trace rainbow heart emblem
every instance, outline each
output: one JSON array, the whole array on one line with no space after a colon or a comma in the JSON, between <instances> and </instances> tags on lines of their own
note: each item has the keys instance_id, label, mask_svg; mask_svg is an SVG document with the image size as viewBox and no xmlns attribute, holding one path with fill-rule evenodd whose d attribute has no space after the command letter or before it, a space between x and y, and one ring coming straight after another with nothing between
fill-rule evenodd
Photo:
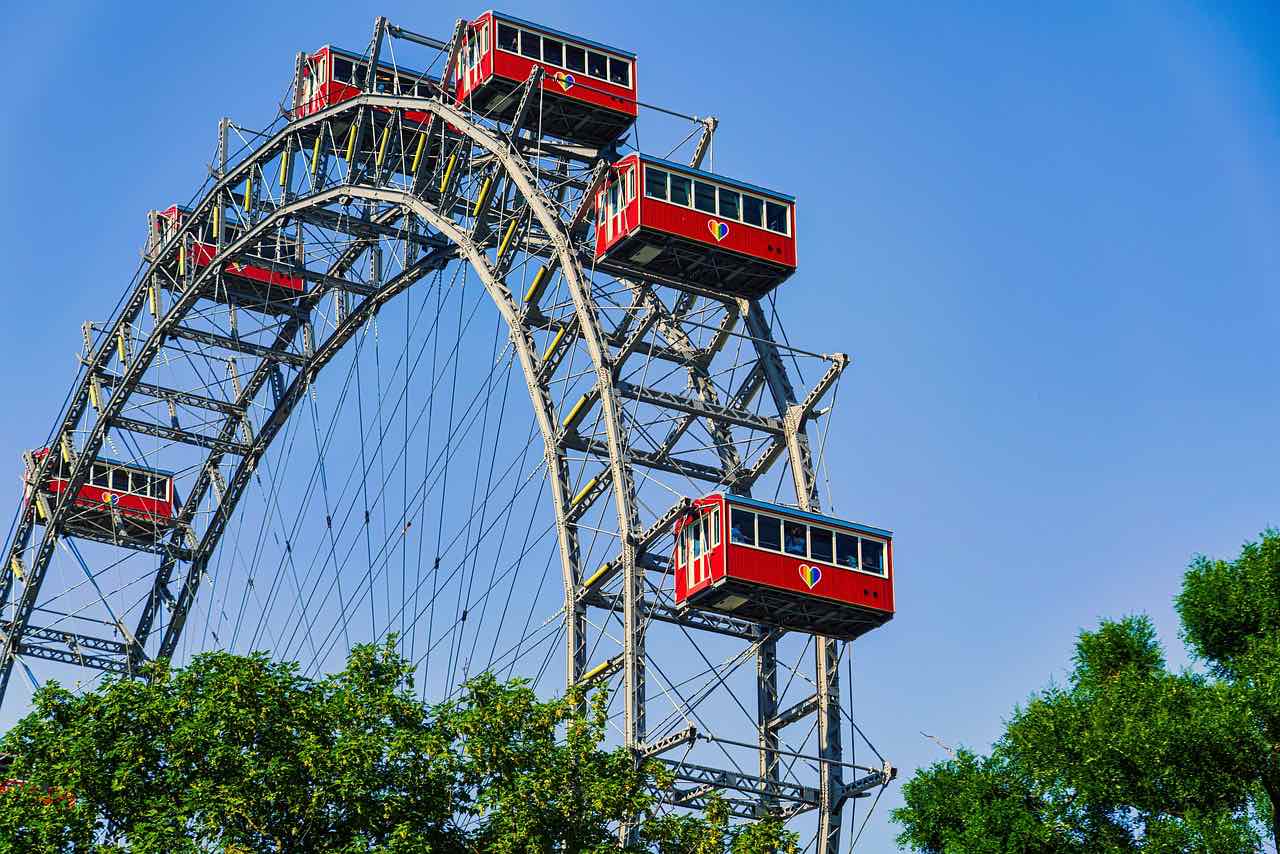
<instances>
[{"instance_id":1,"label":"rainbow heart emblem","mask_svg":"<svg viewBox=\"0 0 1280 854\"><path fill-rule=\"evenodd\" d=\"M720 242L729 234L729 227L727 223L716 220L708 220L708 226L709 230L716 241Z\"/></svg>"},{"instance_id":2,"label":"rainbow heart emblem","mask_svg":"<svg viewBox=\"0 0 1280 854\"><path fill-rule=\"evenodd\" d=\"M811 590L818 584L821 579L822 575L821 569L816 566L801 564L798 568L800 576L808 588Z\"/></svg>"},{"instance_id":3,"label":"rainbow heart emblem","mask_svg":"<svg viewBox=\"0 0 1280 854\"><path fill-rule=\"evenodd\" d=\"M556 72L553 76L556 81L557 81L564 91L568 91L575 83L575 79L573 75L562 72Z\"/></svg>"}]
</instances>

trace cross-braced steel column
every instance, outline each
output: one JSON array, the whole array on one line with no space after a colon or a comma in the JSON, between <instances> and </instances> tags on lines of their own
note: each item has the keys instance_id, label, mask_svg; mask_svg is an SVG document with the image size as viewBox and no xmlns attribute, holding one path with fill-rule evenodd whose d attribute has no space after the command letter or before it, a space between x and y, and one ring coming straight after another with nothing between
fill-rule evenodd
<instances>
[{"instance_id":1,"label":"cross-braced steel column","mask_svg":"<svg viewBox=\"0 0 1280 854\"><path fill-rule=\"evenodd\" d=\"M819 770L819 849L822 854L839 854L843 805L839 681L838 676L839 642L818 636L815 651L816 707L820 763ZM780 411L785 413L785 438L797 504L802 509L816 512L819 508L811 453L805 426L807 412L799 405L760 304L754 302L747 311L747 326L761 359L767 384ZM765 649L761 646L760 669L762 767L776 763L776 735L770 740L770 720L763 717L766 713L776 714L776 700L771 704L769 699L776 696L776 648Z\"/></svg>"}]
</instances>

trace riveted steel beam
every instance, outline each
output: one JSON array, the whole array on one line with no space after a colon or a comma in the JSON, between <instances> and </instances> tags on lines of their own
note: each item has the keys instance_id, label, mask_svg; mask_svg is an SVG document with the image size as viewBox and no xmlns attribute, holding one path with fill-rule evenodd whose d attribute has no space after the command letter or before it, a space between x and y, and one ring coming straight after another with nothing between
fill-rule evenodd
<instances>
[{"instance_id":1,"label":"riveted steel beam","mask_svg":"<svg viewBox=\"0 0 1280 854\"><path fill-rule=\"evenodd\" d=\"M133 388L133 392L159 400L220 413L224 415L241 417L248 408L242 404L215 399L207 396L145 382L137 382ZM103 387L114 388L119 378L113 374L105 374L98 377Z\"/></svg>"},{"instance_id":2,"label":"riveted steel beam","mask_svg":"<svg viewBox=\"0 0 1280 854\"><path fill-rule=\"evenodd\" d=\"M780 435L785 433L786 427L780 419L760 415L747 411L693 399L674 393L642 386L619 380L615 386L619 396L645 404L679 411L722 422Z\"/></svg>"},{"instance_id":3,"label":"riveted steel beam","mask_svg":"<svg viewBox=\"0 0 1280 854\"><path fill-rule=\"evenodd\" d=\"M175 326L167 332L168 337L186 340L246 355L290 365L296 367L303 367L308 363L305 356L285 350L270 347L219 334L182 326Z\"/></svg>"},{"instance_id":4,"label":"riveted steel beam","mask_svg":"<svg viewBox=\"0 0 1280 854\"><path fill-rule=\"evenodd\" d=\"M243 457L251 453L248 445L223 440L217 437L200 434L178 428L150 423L122 416L117 416L111 419L112 427L140 434L147 435Z\"/></svg>"},{"instance_id":5,"label":"riveted steel beam","mask_svg":"<svg viewBox=\"0 0 1280 854\"><path fill-rule=\"evenodd\" d=\"M668 760L660 757L656 760L665 764L677 781L716 786L719 790L728 789L758 796L764 792L767 785L771 786L779 799L814 807L818 806L819 792L817 788L783 780L767 781L763 778L738 772L712 768L688 762Z\"/></svg>"},{"instance_id":6,"label":"riveted steel beam","mask_svg":"<svg viewBox=\"0 0 1280 854\"><path fill-rule=\"evenodd\" d=\"M679 747L695 742L698 737L698 728L694 725L690 724L683 729L656 741L643 745L639 751L644 758L651 758Z\"/></svg>"},{"instance_id":7,"label":"riveted steel beam","mask_svg":"<svg viewBox=\"0 0 1280 854\"><path fill-rule=\"evenodd\" d=\"M735 477L714 466L682 459L666 454L661 454L632 448L629 452L629 460L632 464L713 484L730 483L735 482ZM607 459L608 451L607 444L600 440L573 434L562 437L562 444L566 449L585 452L602 459Z\"/></svg>"},{"instance_id":8,"label":"riveted steel beam","mask_svg":"<svg viewBox=\"0 0 1280 854\"><path fill-rule=\"evenodd\" d=\"M777 731L814 713L818 706L818 696L814 694L795 704L766 722L766 728L771 731Z\"/></svg>"},{"instance_id":9,"label":"riveted steel beam","mask_svg":"<svg viewBox=\"0 0 1280 854\"><path fill-rule=\"evenodd\" d=\"M116 673L124 674L132 672L128 646L120 641L103 639L61 629L28 625L18 646L18 654L68 664L91 667ZM0 624L0 633L7 634L11 629L11 622Z\"/></svg>"}]
</instances>

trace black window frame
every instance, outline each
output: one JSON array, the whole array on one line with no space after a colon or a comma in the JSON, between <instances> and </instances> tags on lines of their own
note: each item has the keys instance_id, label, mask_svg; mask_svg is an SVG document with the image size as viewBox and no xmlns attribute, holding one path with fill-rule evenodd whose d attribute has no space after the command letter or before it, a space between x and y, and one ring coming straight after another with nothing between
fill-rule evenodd
<instances>
[{"instance_id":1,"label":"black window frame","mask_svg":"<svg viewBox=\"0 0 1280 854\"><path fill-rule=\"evenodd\" d=\"M608 80L608 61L609 57L605 54L595 51L587 50L587 67L586 72L589 76L606 81ZM593 71L593 61L598 58L603 63L599 72Z\"/></svg>"},{"instance_id":2,"label":"black window frame","mask_svg":"<svg viewBox=\"0 0 1280 854\"><path fill-rule=\"evenodd\" d=\"M703 181L695 179L693 182L693 206L695 210L715 216L718 215L718 195L716 185ZM710 191L710 208L704 207L699 197L699 191L703 188Z\"/></svg>"},{"instance_id":3,"label":"black window frame","mask_svg":"<svg viewBox=\"0 0 1280 854\"><path fill-rule=\"evenodd\" d=\"M586 74L586 49L581 46L565 43L565 68L571 71Z\"/></svg>"},{"instance_id":4,"label":"black window frame","mask_svg":"<svg viewBox=\"0 0 1280 854\"><path fill-rule=\"evenodd\" d=\"M648 164L645 164L644 176L645 192L645 196L663 201L668 201L668 172ZM651 191L655 184L660 181L662 193L663 194L659 195ZM656 176L661 176L659 180L655 180Z\"/></svg>"},{"instance_id":5,"label":"black window frame","mask_svg":"<svg viewBox=\"0 0 1280 854\"><path fill-rule=\"evenodd\" d=\"M625 88L630 88L631 84L630 61L621 58L609 56L607 64L609 82ZM615 74L615 67L622 70L621 75Z\"/></svg>"},{"instance_id":6,"label":"black window frame","mask_svg":"<svg viewBox=\"0 0 1280 854\"><path fill-rule=\"evenodd\" d=\"M835 566L855 570L859 569L859 542L860 538L853 534L836 531L836 537ZM842 546L852 545L852 563L847 563L841 560L842 550Z\"/></svg>"},{"instance_id":7,"label":"black window frame","mask_svg":"<svg viewBox=\"0 0 1280 854\"><path fill-rule=\"evenodd\" d=\"M717 200L718 216L722 219L731 219L736 222L740 220L741 215L742 193L731 188L721 186L717 188ZM733 213L726 213L725 198L733 198L737 200L731 205Z\"/></svg>"},{"instance_id":8,"label":"black window frame","mask_svg":"<svg viewBox=\"0 0 1280 854\"><path fill-rule=\"evenodd\" d=\"M791 556L800 557L808 557L808 536L807 538L808 527L805 523L792 520L783 519L783 553ZM791 528L799 531L801 543L801 551L793 551L789 544L788 529Z\"/></svg>"},{"instance_id":9,"label":"black window frame","mask_svg":"<svg viewBox=\"0 0 1280 854\"><path fill-rule=\"evenodd\" d=\"M514 26L500 21L497 25L497 35L496 46L500 49L510 53L519 54L519 37L520 29ZM504 42L504 35L514 35L514 40L509 48Z\"/></svg>"},{"instance_id":10,"label":"black window frame","mask_svg":"<svg viewBox=\"0 0 1280 854\"><path fill-rule=\"evenodd\" d=\"M782 203L769 200L765 200L765 228L772 232L785 236L789 236L789 205ZM772 225L772 215L775 213L775 209L781 212L782 220L782 229L776 228Z\"/></svg>"},{"instance_id":11,"label":"black window frame","mask_svg":"<svg viewBox=\"0 0 1280 854\"><path fill-rule=\"evenodd\" d=\"M758 228L764 229L764 213L765 207L764 200L758 197L745 193L742 194L741 221L745 224L751 225ZM747 212L747 208L752 205L755 205L758 216L755 220L748 219Z\"/></svg>"},{"instance_id":12,"label":"black window frame","mask_svg":"<svg viewBox=\"0 0 1280 854\"><path fill-rule=\"evenodd\" d=\"M542 35L530 31L521 29L520 32L520 55L526 58L541 61L542 51L541 53ZM527 39L530 45L526 47ZM532 46L536 43L536 49Z\"/></svg>"},{"instance_id":13,"label":"black window frame","mask_svg":"<svg viewBox=\"0 0 1280 854\"><path fill-rule=\"evenodd\" d=\"M355 63L349 58L338 56L333 56L331 63L331 80L334 82L340 82L351 86L354 75L354 69ZM340 74L340 69L343 69L345 73Z\"/></svg>"},{"instance_id":14,"label":"black window frame","mask_svg":"<svg viewBox=\"0 0 1280 854\"><path fill-rule=\"evenodd\" d=\"M883 541L862 537L860 541L860 549L859 568L864 572L883 577L887 576L887 545ZM868 543L873 547L879 559L876 564L870 564L865 556L865 547Z\"/></svg>"},{"instance_id":15,"label":"black window frame","mask_svg":"<svg viewBox=\"0 0 1280 854\"><path fill-rule=\"evenodd\" d=\"M777 517L765 514L757 514L757 547L771 551L782 552L782 520ZM776 545L769 545L765 544L766 528L772 529L768 534L773 537Z\"/></svg>"},{"instance_id":16,"label":"black window frame","mask_svg":"<svg viewBox=\"0 0 1280 854\"><path fill-rule=\"evenodd\" d=\"M673 173L669 173L668 188L668 199L671 203L691 208L693 196L692 179L687 176L672 172ZM676 200L676 193L677 181L682 188L684 197L683 200Z\"/></svg>"},{"instance_id":17,"label":"black window frame","mask_svg":"<svg viewBox=\"0 0 1280 854\"><path fill-rule=\"evenodd\" d=\"M542 36L542 60L547 63L560 67L564 67L564 54L565 42L559 39L548 36ZM553 59L548 57L548 45L553 45L558 46L558 57Z\"/></svg>"},{"instance_id":18,"label":"black window frame","mask_svg":"<svg viewBox=\"0 0 1280 854\"><path fill-rule=\"evenodd\" d=\"M753 511L735 507L730 507L730 544L756 547L756 532L755 527L757 514ZM734 532L740 532L741 540ZM739 519L740 515L748 518ZM746 528L741 527L746 524Z\"/></svg>"},{"instance_id":19,"label":"black window frame","mask_svg":"<svg viewBox=\"0 0 1280 854\"><path fill-rule=\"evenodd\" d=\"M809 525L809 554L812 559L828 565L834 565L835 556L834 547L834 532L825 526ZM826 551L820 554L815 545L820 542L826 543Z\"/></svg>"}]
</instances>

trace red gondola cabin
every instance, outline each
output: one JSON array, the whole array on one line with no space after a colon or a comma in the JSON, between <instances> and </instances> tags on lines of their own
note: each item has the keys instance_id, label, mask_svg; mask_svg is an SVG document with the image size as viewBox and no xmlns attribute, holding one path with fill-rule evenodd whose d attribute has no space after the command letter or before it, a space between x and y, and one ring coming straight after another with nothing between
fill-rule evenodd
<instances>
[{"instance_id":1,"label":"red gondola cabin","mask_svg":"<svg viewBox=\"0 0 1280 854\"><path fill-rule=\"evenodd\" d=\"M122 526L125 533L150 538L158 527L168 527L176 516L173 477L171 473L101 458L91 462L88 477L76 494L73 506L86 512L76 514L68 523L72 533L86 533L91 536L118 535ZM67 489L70 473L68 464L60 456L51 467L43 491L55 501ZM35 476L34 468L50 451L44 448L32 452L28 458L27 482ZM37 521L43 521L43 511L37 502ZM28 486L28 498L32 497Z\"/></svg>"},{"instance_id":2,"label":"red gondola cabin","mask_svg":"<svg viewBox=\"0 0 1280 854\"><path fill-rule=\"evenodd\" d=\"M631 127L637 116L635 54L581 38L497 12L486 12L468 26L465 45L458 58L456 98L477 112L500 121L512 121L519 106L518 91L537 66L543 68L540 132L574 142L600 146L614 142Z\"/></svg>"},{"instance_id":3,"label":"red gondola cabin","mask_svg":"<svg viewBox=\"0 0 1280 854\"><path fill-rule=\"evenodd\" d=\"M301 118L359 95L365 88L369 66L368 61L359 55L327 44L305 59L301 72L300 84L295 97L294 117ZM435 95L440 87L437 79L421 73L379 62L376 89L379 94L426 97ZM425 123L430 115L426 112L406 110L405 121Z\"/></svg>"},{"instance_id":4,"label":"red gondola cabin","mask_svg":"<svg viewBox=\"0 0 1280 854\"><path fill-rule=\"evenodd\" d=\"M232 299L249 304L289 299L302 295L305 290L304 279L272 269L274 265L294 265L300 254L298 242L280 232L266 235L243 250L236 261L226 263L223 268L225 279L223 286L213 286L218 299ZM208 224L199 227L189 246L180 246L167 260L156 259L153 254L172 236L180 230L191 210L175 205L161 211L152 211L149 215L148 257L155 263L168 263L176 281L181 282L189 264L194 268L207 267L217 254L215 227ZM223 246L238 240L242 232L238 223L227 220L220 224Z\"/></svg>"},{"instance_id":5,"label":"red gondola cabin","mask_svg":"<svg viewBox=\"0 0 1280 854\"><path fill-rule=\"evenodd\" d=\"M615 162L610 181L596 195L595 258L601 264L753 299L764 296L796 270L795 205L792 197L654 157L632 154Z\"/></svg>"},{"instance_id":6,"label":"red gondola cabin","mask_svg":"<svg viewBox=\"0 0 1280 854\"><path fill-rule=\"evenodd\" d=\"M892 533L888 531L734 495L714 494L695 501L690 513L676 523L674 561L676 605L722 613L792 630L851 640L887 622L893 615Z\"/></svg>"}]
</instances>

